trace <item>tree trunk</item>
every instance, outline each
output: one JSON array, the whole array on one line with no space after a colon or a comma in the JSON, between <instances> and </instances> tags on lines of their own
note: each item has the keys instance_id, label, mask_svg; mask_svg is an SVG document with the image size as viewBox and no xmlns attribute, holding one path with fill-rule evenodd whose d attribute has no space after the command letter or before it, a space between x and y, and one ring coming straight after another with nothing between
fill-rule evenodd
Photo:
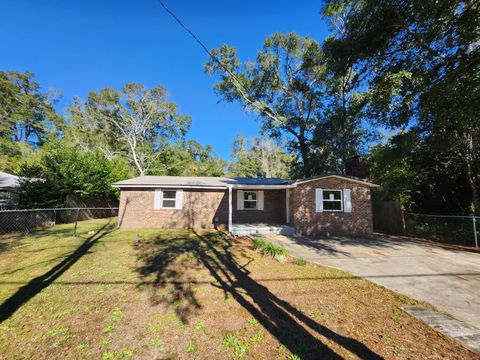
<instances>
[{"instance_id":1,"label":"tree trunk","mask_svg":"<svg viewBox=\"0 0 480 360\"><path fill-rule=\"evenodd\" d=\"M136 141L135 141L130 142L129 140L129 145L131 149L131 151L135 166L137 167L140 176L144 176L145 174L145 170L141 165L137 156L136 149Z\"/></svg>"},{"instance_id":2,"label":"tree trunk","mask_svg":"<svg viewBox=\"0 0 480 360\"><path fill-rule=\"evenodd\" d=\"M299 135L298 137L299 147L302 163L302 175L306 178L311 176L311 171L309 157L309 149L306 141L303 135Z\"/></svg>"}]
</instances>

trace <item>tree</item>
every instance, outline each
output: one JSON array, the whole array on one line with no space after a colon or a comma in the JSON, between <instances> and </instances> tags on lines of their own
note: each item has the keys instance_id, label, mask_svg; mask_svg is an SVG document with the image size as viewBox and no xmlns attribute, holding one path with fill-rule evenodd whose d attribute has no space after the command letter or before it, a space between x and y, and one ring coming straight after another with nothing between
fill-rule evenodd
<instances>
[{"instance_id":1,"label":"tree","mask_svg":"<svg viewBox=\"0 0 480 360\"><path fill-rule=\"evenodd\" d=\"M130 177L131 172L127 164L120 158L116 158L109 161L99 152L86 152L73 148L65 147L60 141L52 141L44 146L36 156L24 163L20 172L24 176L31 179L23 183L20 189L22 206L33 207L52 207L65 205L68 195L86 199L99 198L118 198L118 189L111 187L112 183Z\"/></svg>"},{"instance_id":2,"label":"tree","mask_svg":"<svg viewBox=\"0 0 480 360\"><path fill-rule=\"evenodd\" d=\"M90 92L87 101L76 100L69 110L70 119L66 127L66 136L86 149L99 148L108 159L118 155L128 160L136 169L138 174L142 176L149 172L151 167L168 144L174 141L183 139L191 124L190 116L179 114L176 104L167 100L167 94L165 89L159 86L148 91L143 85L130 83L124 86L119 92L109 88L103 89L99 92Z\"/></svg>"},{"instance_id":3,"label":"tree","mask_svg":"<svg viewBox=\"0 0 480 360\"><path fill-rule=\"evenodd\" d=\"M395 129L410 129L427 142L430 152L432 165L447 177L454 163L460 161L468 184L470 195L470 212L479 213L480 209L479 173L480 165L480 116L480 6L479 1L402 1L390 2L343 0L329 0L324 2L323 12L326 17L341 16L348 29L343 38L329 38L324 48L330 57L336 57L353 62L360 68L365 81L371 89L368 112L373 120Z\"/></svg>"},{"instance_id":4,"label":"tree","mask_svg":"<svg viewBox=\"0 0 480 360\"><path fill-rule=\"evenodd\" d=\"M286 154L285 149L281 146L269 139L255 137L247 140L243 135L238 134L232 146L232 161L229 165L229 172L232 177L242 177L253 178L258 177L273 178L285 178L289 177L291 164L293 161L293 156Z\"/></svg>"},{"instance_id":5,"label":"tree","mask_svg":"<svg viewBox=\"0 0 480 360\"><path fill-rule=\"evenodd\" d=\"M259 51L255 62L246 62L242 64L238 58L236 49L225 45L212 51L215 59L210 59L205 66L207 74L214 75L220 75L220 80L215 86L216 91L226 102L239 101L244 107L246 111L254 111L260 116L263 132L277 139L282 135L286 136L290 141L291 148L300 155L302 174L307 177L311 174L310 147L316 116L324 94L325 66L323 53L318 43L313 39L299 36L295 33L283 34L278 33L265 40L263 49Z\"/></svg>"},{"instance_id":6,"label":"tree","mask_svg":"<svg viewBox=\"0 0 480 360\"><path fill-rule=\"evenodd\" d=\"M326 70L325 90L326 95L320 110L321 114L313 132L312 149L312 167L315 174L330 172L345 174L348 161L362 150L366 150L366 144L374 140L375 136L374 130L365 128L363 124L368 118L368 114L365 110L368 103L368 91L362 87L362 78L359 71L359 66L349 58L340 57L330 51L325 51ZM331 39L340 41L345 38L348 30L347 24L341 14L335 13L330 16L331 26L331 33L324 44L328 44Z\"/></svg>"},{"instance_id":7,"label":"tree","mask_svg":"<svg viewBox=\"0 0 480 360\"><path fill-rule=\"evenodd\" d=\"M5 72L0 71L0 137L14 142L21 142L35 146L37 146L46 140L49 130L53 130L53 125L59 122L60 118L54 109L54 105L58 99L58 94L55 92L46 92L42 91L38 83L33 80L33 73Z\"/></svg>"},{"instance_id":8,"label":"tree","mask_svg":"<svg viewBox=\"0 0 480 360\"><path fill-rule=\"evenodd\" d=\"M452 214L462 214L468 211L470 204L466 174L461 161L448 162L448 156L444 153L439 153L430 138L423 138L412 130L394 135L384 144L380 144L372 148L369 158L372 180L383 186L374 192L374 196L383 200L399 200L407 211L423 213ZM447 161L449 166L444 166Z\"/></svg>"},{"instance_id":9,"label":"tree","mask_svg":"<svg viewBox=\"0 0 480 360\"><path fill-rule=\"evenodd\" d=\"M0 72L0 168L6 171L16 173L20 170L21 162L34 154L35 150L45 142L48 136L55 132L55 125L59 123L60 117L53 107L58 98L55 91L46 92L41 89L38 83L33 80L33 74L29 72L22 73L16 72Z\"/></svg>"},{"instance_id":10,"label":"tree","mask_svg":"<svg viewBox=\"0 0 480 360\"><path fill-rule=\"evenodd\" d=\"M179 176L224 176L225 172L226 162L215 153L210 145L203 146L194 140L189 140L185 143L181 142L167 146L162 152L155 163L152 167L156 174L162 175Z\"/></svg>"}]
</instances>

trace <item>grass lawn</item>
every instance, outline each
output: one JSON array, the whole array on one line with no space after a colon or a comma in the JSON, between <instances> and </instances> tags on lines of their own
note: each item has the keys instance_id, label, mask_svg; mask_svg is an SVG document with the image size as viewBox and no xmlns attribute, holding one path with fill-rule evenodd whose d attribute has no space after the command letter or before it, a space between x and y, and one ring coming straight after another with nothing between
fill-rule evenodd
<instances>
[{"instance_id":1,"label":"grass lawn","mask_svg":"<svg viewBox=\"0 0 480 360\"><path fill-rule=\"evenodd\" d=\"M118 230L104 220L80 222L77 239L71 236L72 224L57 226L14 240L15 247L0 250L0 359L52 359L56 358L87 359L139 358L144 359L227 359L231 358L280 359L401 358L408 359L474 359L474 355L400 310L404 304L418 304L412 300L344 272L288 258L282 262L253 250L251 240L247 238L231 239L219 232L162 231L142 230L140 244L135 244L138 231ZM0 236L0 244L12 241L14 234Z\"/></svg>"}]
</instances>

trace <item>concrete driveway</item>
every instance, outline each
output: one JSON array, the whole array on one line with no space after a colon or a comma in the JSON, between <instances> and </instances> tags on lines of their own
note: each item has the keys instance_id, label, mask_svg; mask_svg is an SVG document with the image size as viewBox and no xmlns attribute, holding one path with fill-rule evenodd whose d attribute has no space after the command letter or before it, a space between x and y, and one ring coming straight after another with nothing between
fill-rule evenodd
<instances>
[{"instance_id":1,"label":"concrete driveway","mask_svg":"<svg viewBox=\"0 0 480 360\"><path fill-rule=\"evenodd\" d=\"M480 254L471 252L443 247L419 241L406 240L399 237L375 234L372 239L352 239L344 237L315 239L303 237L290 237L278 235L268 235L270 240L288 249L291 254L319 264L329 266L350 272L356 275L367 279L385 287L419 300L427 302L458 319L476 327L480 329Z\"/></svg>"}]
</instances>

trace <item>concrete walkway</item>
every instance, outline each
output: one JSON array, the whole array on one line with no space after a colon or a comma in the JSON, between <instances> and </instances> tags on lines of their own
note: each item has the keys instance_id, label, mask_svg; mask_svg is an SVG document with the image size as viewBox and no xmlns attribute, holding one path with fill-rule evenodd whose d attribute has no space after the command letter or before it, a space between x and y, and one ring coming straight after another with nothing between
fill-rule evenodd
<instances>
[{"instance_id":1,"label":"concrete walkway","mask_svg":"<svg viewBox=\"0 0 480 360\"><path fill-rule=\"evenodd\" d=\"M314 239L303 237L290 237L279 235L268 235L270 240L288 249L292 255L320 264L329 266L347 271L398 292L419 300L427 302L456 318L480 329L480 254L448 248L418 241L405 240L400 237L381 235L376 235L371 239L352 239L343 237Z\"/></svg>"}]
</instances>

